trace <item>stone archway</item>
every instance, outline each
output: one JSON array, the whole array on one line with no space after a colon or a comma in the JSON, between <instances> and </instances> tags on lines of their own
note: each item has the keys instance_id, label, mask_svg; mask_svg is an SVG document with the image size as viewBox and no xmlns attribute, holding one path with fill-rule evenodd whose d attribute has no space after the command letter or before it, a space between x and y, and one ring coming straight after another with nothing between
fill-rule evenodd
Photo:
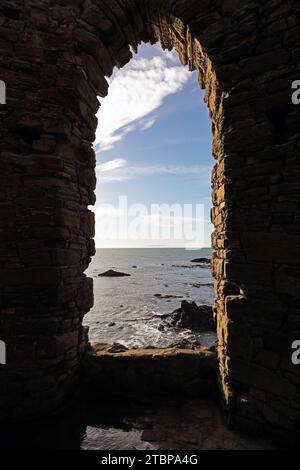
<instances>
[{"instance_id":1,"label":"stone archway","mask_svg":"<svg viewBox=\"0 0 300 470\"><path fill-rule=\"evenodd\" d=\"M97 95L105 96L108 88L105 76L109 76L115 66L121 67L131 59L130 45L135 49L140 42L161 42L165 49L176 47L182 62L199 71L199 85L206 88L206 101L210 109L213 134L213 151L216 161L213 177L214 258L213 263L217 297L215 308L218 322L220 383L225 405L235 426L281 432L297 430L300 419L299 367L292 366L290 359L292 342L300 337L299 290L298 286L300 250L299 235L299 135L297 131L298 109L291 104L291 83L297 79L297 66L300 56L299 27L300 7L295 0L271 0L265 3L247 0L93 0L58 2L50 0L24 2L3 0L0 9L3 20L0 32L3 60L0 77L6 84L7 104L0 107L1 125L0 275L1 301L0 330L7 347L7 366L0 368L1 383L0 404L2 417L31 415L55 408L72 387L85 346L82 318L93 304L92 281L83 274L94 254L94 216L87 207L95 203L95 155L92 145L97 124L95 116L99 106Z\"/></svg>"}]
</instances>

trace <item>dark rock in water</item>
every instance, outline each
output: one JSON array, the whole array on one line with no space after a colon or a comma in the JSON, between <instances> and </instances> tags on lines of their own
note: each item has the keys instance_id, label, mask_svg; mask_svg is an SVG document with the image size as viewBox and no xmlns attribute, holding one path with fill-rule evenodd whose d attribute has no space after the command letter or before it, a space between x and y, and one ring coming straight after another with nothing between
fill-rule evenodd
<instances>
[{"instance_id":1,"label":"dark rock in water","mask_svg":"<svg viewBox=\"0 0 300 470\"><path fill-rule=\"evenodd\" d=\"M173 268L180 268L189 269L193 269L199 267L197 268L209 267L210 265L211 264L202 262L201 264L187 265L172 265Z\"/></svg>"},{"instance_id":2,"label":"dark rock in water","mask_svg":"<svg viewBox=\"0 0 300 470\"><path fill-rule=\"evenodd\" d=\"M194 268L194 266L184 265L172 265L173 268L190 268L188 269Z\"/></svg>"},{"instance_id":3,"label":"dark rock in water","mask_svg":"<svg viewBox=\"0 0 300 470\"><path fill-rule=\"evenodd\" d=\"M110 322L108 326L111 327L116 326L116 323L115 322L111 322L111 324Z\"/></svg>"},{"instance_id":4,"label":"dark rock in water","mask_svg":"<svg viewBox=\"0 0 300 470\"><path fill-rule=\"evenodd\" d=\"M131 275L125 273L114 271L112 269L98 275L98 277L128 277Z\"/></svg>"},{"instance_id":5,"label":"dark rock in water","mask_svg":"<svg viewBox=\"0 0 300 470\"><path fill-rule=\"evenodd\" d=\"M190 261L193 263L199 263L210 264L211 262L211 260L207 258L197 258Z\"/></svg>"},{"instance_id":6,"label":"dark rock in water","mask_svg":"<svg viewBox=\"0 0 300 470\"><path fill-rule=\"evenodd\" d=\"M181 308L174 311L171 315L171 325L182 328L186 328L198 331L215 331L215 324L213 316L213 311L211 306L203 305L199 306L194 302L191 303L185 300L181 304Z\"/></svg>"},{"instance_id":7,"label":"dark rock in water","mask_svg":"<svg viewBox=\"0 0 300 470\"><path fill-rule=\"evenodd\" d=\"M162 299L180 299L184 297L182 296L168 294L166 295L160 294L154 294L154 297Z\"/></svg>"}]
</instances>

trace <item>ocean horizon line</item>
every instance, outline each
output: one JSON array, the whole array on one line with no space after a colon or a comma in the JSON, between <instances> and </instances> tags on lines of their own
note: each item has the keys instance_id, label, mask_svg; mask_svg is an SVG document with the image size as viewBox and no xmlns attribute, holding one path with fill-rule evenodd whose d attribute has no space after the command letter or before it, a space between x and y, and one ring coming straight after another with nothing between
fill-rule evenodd
<instances>
[{"instance_id":1,"label":"ocean horizon line","mask_svg":"<svg viewBox=\"0 0 300 470\"><path fill-rule=\"evenodd\" d=\"M188 251L197 251L201 250L212 249L212 247L210 246L195 248L188 248L184 246L173 247L163 246L155 246L135 247L130 246L114 247L110 247L104 246L106 247L96 247L96 250L113 249L182 249Z\"/></svg>"}]
</instances>

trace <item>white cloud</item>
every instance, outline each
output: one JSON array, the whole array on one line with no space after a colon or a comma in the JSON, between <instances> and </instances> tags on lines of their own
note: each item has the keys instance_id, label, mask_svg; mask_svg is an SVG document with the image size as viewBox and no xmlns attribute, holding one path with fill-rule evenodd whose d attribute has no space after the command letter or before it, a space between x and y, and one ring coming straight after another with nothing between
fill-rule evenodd
<instances>
[{"instance_id":1,"label":"white cloud","mask_svg":"<svg viewBox=\"0 0 300 470\"><path fill-rule=\"evenodd\" d=\"M98 117L99 121L95 144L99 144L99 150L104 151L109 150L127 134L136 129L147 130L155 123L157 116L148 116L160 107L167 96L181 90L191 75L186 68L180 65L176 53L163 53L157 50L157 56L150 58L135 58L121 70L116 71L113 78L109 80L110 85L108 97L101 101L101 106Z\"/></svg>"},{"instance_id":2,"label":"white cloud","mask_svg":"<svg viewBox=\"0 0 300 470\"><path fill-rule=\"evenodd\" d=\"M113 159L115 160L108 161L102 164L97 165L97 171L102 172L107 172L115 170L119 168L121 168L127 165L127 161L124 159Z\"/></svg>"},{"instance_id":3,"label":"white cloud","mask_svg":"<svg viewBox=\"0 0 300 470\"><path fill-rule=\"evenodd\" d=\"M163 164L159 165L153 165L143 166L129 167L129 173L133 176L147 175L162 174L193 174L197 175L206 176L207 172L211 170L209 166L201 165L168 165Z\"/></svg>"},{"instance_id":4,"label":"white cloud","mask_svg":"<svg viewBox=\"0 0 300 470\"><path fill-rule=\"evenodd\" d=\"M190 175L200 179L209 179L210 177L211 170L210 166L204 165L169 165L165 164L151 165L128 165L127 160L119 158L121 159L115 159L104 163L97 166L97 176L100 183L107 182L119 182L132 180L144 176L160 175L164 174L175 175Z\"/></svg>"},{"instance_id":5,"label":"white cloud","mask_svg":"<svg viewBox=\"0 0 300 470\"><path fill-rule=\"evenodd\" d=\"M156 116L154 117L144 121L142 125L141 130L144 131L150 129L155 123L157 118Z\"/></svg>"}]
</instances>

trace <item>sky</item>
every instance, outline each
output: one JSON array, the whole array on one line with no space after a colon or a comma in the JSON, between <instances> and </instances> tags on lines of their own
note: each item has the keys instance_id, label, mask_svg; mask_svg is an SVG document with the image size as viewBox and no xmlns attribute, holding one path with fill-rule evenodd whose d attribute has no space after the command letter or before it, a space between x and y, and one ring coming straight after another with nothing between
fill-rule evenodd
<instances>
[{"instance_id":1,"label":"sky","mask_svg":"<svg viewBox=\"0 0 300 470\"><path fill-rule=\"evenodd\" d=\"M98 116L98 126L94 145L97 158L97 202L94 209L96 216L96 248L105 247L203 247L211 246L212 226L210 220L211 198L211 173L214 162L211 152L211 129L208 110L203 101L204 92L199 88L196 71L192 73L180 63L176 51L164 52L159 45L142 45L128 64L120 70L115 69L114 74L109 79L108 97L99 99L101 105Z\"/></svg>"}]
</instances>

